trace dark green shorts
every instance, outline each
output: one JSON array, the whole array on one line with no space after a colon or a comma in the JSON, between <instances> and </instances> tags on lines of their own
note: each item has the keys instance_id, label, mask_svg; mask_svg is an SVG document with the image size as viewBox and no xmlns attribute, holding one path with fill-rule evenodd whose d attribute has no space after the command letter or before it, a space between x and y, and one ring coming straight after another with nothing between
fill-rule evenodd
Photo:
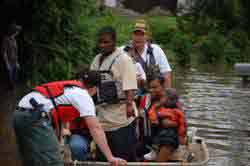
<instances>
[{"instance_id":1,"label":"dark green shorts","mask_svg":"<svg viewBox=\"0 0 250 166\"><path fill-rule=\"evenodd\" d=\"M175 149L177 149L179 147L179 143L177 129L175 128L164 128L160 130L159 130L157 134L153 139L153 144L162 145L169 145L173 147Z\"/></svg>"}]
</instances>

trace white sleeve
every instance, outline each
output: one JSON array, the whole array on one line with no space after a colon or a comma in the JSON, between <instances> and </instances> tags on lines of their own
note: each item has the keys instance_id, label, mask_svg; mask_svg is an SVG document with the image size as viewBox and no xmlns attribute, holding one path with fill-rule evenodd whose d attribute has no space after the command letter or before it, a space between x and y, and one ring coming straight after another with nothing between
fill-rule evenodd
<instances>
[{"instance_id":1,"label":"white sleeve","mask_svg":"<svg viewBox=\"0 0 250 166\"><path fill-rule=\"evenodd\" d=\"M79 88L75 88L70 95L70 98L69 98L72 105L74 107L80 112L80 117L91 116L96 116L95 107L94 103L91 97L86 90L81 89Z\"/></svg>"},{"instance_id":2,"label":"white sleeve","mask_svg":"<svg viewBox=\"0 0 250 166\"><path fill-rule=\"evenodd\" d=\"M167 58L164 52L159 46L155 45L154 44L153 52L156 58L156 63L157 61L160 69L160 72L163 73L172 71L167 59Z\"/></svg>"}]
</instances>

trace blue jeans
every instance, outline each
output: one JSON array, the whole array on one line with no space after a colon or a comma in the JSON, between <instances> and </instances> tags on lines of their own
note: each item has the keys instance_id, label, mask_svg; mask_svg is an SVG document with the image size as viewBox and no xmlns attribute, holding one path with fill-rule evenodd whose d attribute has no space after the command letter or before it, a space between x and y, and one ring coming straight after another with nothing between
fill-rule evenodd
<instances>
[{"instance_id":1,"label":"blue jeans","mask_svg":"<svg viewBox=\"0 0 250 166\"><path fill-rule=\"evenodd\" d=\"M27 111L23 112L19 111L15 111L13 114L13 125L16 136L16 139L19 150L21 156L23 161L23 165L28 166L62 166L64 165L62 157L60 153L60 149L58 141L50 122L48 119L42 118L38 119L37 116L33 116L34 114Z\"/></svg>"},{"instance_id":2,"label":"blue jeans","mask_svg":"<svg viewBox=\"0 0 250 166\"><path fill-rule=\"evenodd\" d=\"M72 158L74 160L83 161L87 159L88 155L88 151L90 143L90 139L86 136L82 135L74 134L72 135L71 136L69 142L70 150L71 148Z\"/></svg>"}]
</instances>

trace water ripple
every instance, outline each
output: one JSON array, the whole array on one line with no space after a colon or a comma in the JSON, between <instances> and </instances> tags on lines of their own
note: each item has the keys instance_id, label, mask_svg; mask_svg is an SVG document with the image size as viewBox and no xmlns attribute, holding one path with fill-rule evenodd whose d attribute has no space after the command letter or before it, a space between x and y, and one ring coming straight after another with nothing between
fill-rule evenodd
<instances>
[{"instance_id":1,"label":"water ripple","mask_svg":"<svg viewBox=\"0 0 250 166\"><path fill-rule=\"evenodd\" d=\"M212 158L209 165L218 166L245 166L250 165L250 93L250 89L242 88L240 87L241 79L228 72L226 75L219 75L215 73L205 72L202 73L195 70L191 72L186 73L185 77L177 76L177 80L180 84L181 90L181 101L183 104L188 121L188 125L198 128L197 136L198 135L205 138Z\"/></svg>"}]
</instances>

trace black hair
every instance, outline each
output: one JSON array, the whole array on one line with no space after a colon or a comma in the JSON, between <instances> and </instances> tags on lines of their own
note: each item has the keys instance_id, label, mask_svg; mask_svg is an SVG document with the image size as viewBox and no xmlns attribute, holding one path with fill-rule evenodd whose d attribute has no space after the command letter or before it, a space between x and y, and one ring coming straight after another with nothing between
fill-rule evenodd
<instances>
[{"instance_id":1,"label":"black hair","mask_svg":"<svg viewBox=\"0 0 250 166\"><path fill-rule=\"evenodd\" d=\"M152 81L155 80L159 80L159 81L161 85L161 86L165 86L164 85L165 80L162 74L156 69L153 69L152 67L152 69L148 71L146 75L148 84Z\"/></svg>"},{"instance_id":2,"label":"black hair","mask_svg":"<svg viewBox=\"0 0 250 166\"><path fill-rule=\"evenodd\" d=\"M164 105L166 106L164 107L171 108L178 108L177 103L179 99L178 95L176 91L177 90L173 88L169 88L165 90L165 94L167 98L167 99Z\"/></svg>"},{"instance_id":3,"label":"black hair","mask_svg":"<svg viewBox=\"0 0 250 166\"><path fill-rule=\"evenodd\" d=\"M83 83L85 87L90 88L96 86L98 86L100 84L101 76L99 72L94 70L85 70L83 71L78 73L77 76Z\"/></svg>"},{"instance_id":4,"label":"black hair","mask_svg":"<svg viewBox=\"0 0 250 166\"><path fill-rule=\"evenodd\" d=\"M111 36L111 38L114 42L115 44L117 39L116 32L116 31L113 27L109 26L106 26L102 28L98 31L98 37L99 37L104 34L107 34Z\"/></svg>"}]
</instances>

